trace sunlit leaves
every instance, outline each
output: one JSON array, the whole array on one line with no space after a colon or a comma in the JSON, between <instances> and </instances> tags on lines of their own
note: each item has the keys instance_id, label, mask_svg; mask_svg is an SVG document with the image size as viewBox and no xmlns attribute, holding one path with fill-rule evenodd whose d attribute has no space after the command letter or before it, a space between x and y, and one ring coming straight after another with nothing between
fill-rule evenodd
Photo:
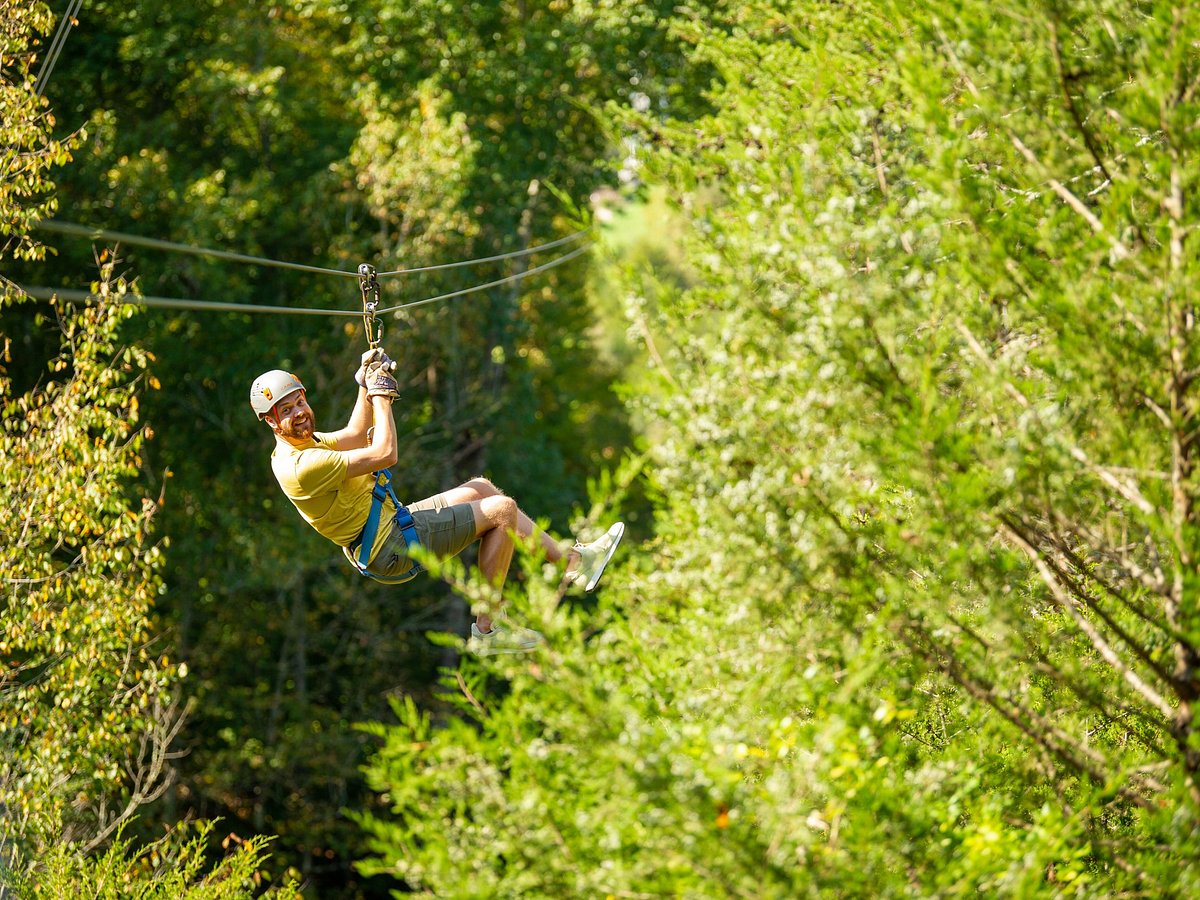
<instances>
[{"instance_id":1,"label":"sunlit leaves","mask_svg":"<svg viewBox=\"0 0 1200 900\"><path fill-rule=\"evenodd\" d=\"M13 401L21 415L6 416L0 438L0 479L5 484L0 571L6 599L0 642L0 687L1 791L11 833L24 847L39 848L64 836L86 842L107 820L93 812L120 797L128 787L129 766L137 767L139 742L164 727L178 670L153 640L147 617L161 588L161 554L150 538L150 523L158 503L133 491L143 434L137 422L138 377L146 362L145 353L114 344L114 333L125 314L116 292L106 305L56 308L64 347L40 387ZM0 379L5 397L11 394L7 377Z\"/></svg>"},{"instance_id":2,"label":"sunlit leaves","mask_svg":"<svg viewBox=\"0 0 1200 900\"><path fill-rule=\"evenodd\" d=\"M643 174L677 199L691 284L640 272L628 281L634 328L667 377L630 401L654 438L648 467L659 506L655 543L640 549L637 572L604 594L625 616L603 619L586 641L550 626L554 676L545 680L508 666L509 692L480 711L471 738L434 732L406 755L397 748L418 726L403 715L375 769L395 806L395 822L372 822L378 865L452 894L481 871L497 893L677 893L692 896L1096 895L1129 891L1168 892L1195 885L1196 760L1185 739L1196 676L1194 638L1169 623L1190 621L1196 482L1187 451L1196 422L1194 318L1184 296L1196 253L1183 236L1195 223L1193 90L1163 91L1196 80L1196 15L1159 4L749 3L716 18L681 16L676 30L717 73L708 117L669 120L646 108L620 113L620 124L636 130ZM417 811L434 808L447 836L425 826ZM520 828L523 846L488 843Z\"/></svg>"},{"instance_id":3,"label":"sunlit leaves","mask_svg":"<svg viewBox=\"0 0 1200 900\"><path fill-rule=\"evenodd\" d=\"M0 102L0 120L3 124L3 148L0 152L0 259L7 255L20 259L42 259L45 249L30 233L31 223L52 213L57 206L48 172L69 162L81 135L58 140L53 137L54 118L45 99L34 90L39 60L44 64L43 37L54 21L45 3L28 3L21 0L4 0L0 5Z\"/></svg>"},{"instance_id":4,"label":"sunlit leaves","mask_svg":"<svg viewBox=\"0 0 1200 900\"><path fill-rule=\"evenodd\" d=\"M69 845L59 844L45 852L35 875L5 873L6 887L22 900L57 900L84 890L97 900L123 900L133 895L146 900L232 900L258 895L266 880L261 869L268 840L260 837L244 841L232 834L223 842L230 854L216 866L210 864L205 852L215 829L213 823L203 823L193 828L185 827L144 847L137 847L120 833L107 849L93 858L80 857ZM270 895L278 900L295 900L300 896L293 881Z\"/></svg>"}]
</instances>

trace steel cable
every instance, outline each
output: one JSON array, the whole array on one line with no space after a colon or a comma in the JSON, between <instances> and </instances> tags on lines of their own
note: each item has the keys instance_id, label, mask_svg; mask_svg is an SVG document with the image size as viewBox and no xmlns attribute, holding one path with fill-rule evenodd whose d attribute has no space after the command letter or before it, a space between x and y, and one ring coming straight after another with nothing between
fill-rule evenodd
<instances>
[{"instance_id":1,"label":"steel cable","mask_svg":"<svg viewBox=\"0 0 1200 900\"><path fill-rule=\"evenodd\" d=\"M52 42L37 78L35 85L35 93L40 97L50 79L59 56L72 26L82 4L82 0L73 0L64 16L60 21Z\"/></svg>"},{"instance_id":2,"label":"steel cable","mask_svg":"<svg viewBox=\"0 0 1200 900\"><path fill-rule=\"evenodd\" d=\"M351 311L317 308L262 305L131 295L120 298L120 302L152 308L239 313L309 315L343 317L361 317L362 310ZM591 247L589 243L534 268L493 281L452 292L402 304L377 311L377 315L395 312L465 295L527 278L556 267L578 256ZM55 296L74 302L97 302L98 298L90 292L74 289L32 286L19 288L26 294L36 299L48 300Z\"/></svg>"},{"instance_id":3,"label":"steel cable","mask_svg":"<svg viewBox=\"0 0 1200 900\"><path fill-rule=\"evenodd\" d=\"M255 264L322 274L333 274L345 277L357 277L357 272L287 262L229 251L205 248L137 235L53 220L43 220L35 225L40 230L99 240L107 240L168 251L210 257L251 264ZM384 277L438 271L523 257L579 240L591 230L585 228L564 237L542 244L493 256L379 273L378 277Z\"/></svg>"},{"instance_id":4,"label":"steel cable","mask_svg":"<svg viewBox=\"0 0 1200 900\"><path fill-rule=\"evenodd\" d=\"M362 316L361 311L330 310L312 308L242 304L214 301L188 300L129 294L119 298L119 302L156 308L224 312L340 316ZM100 298L90 292L75 289L35 286L23 287L19 289L34 299L48 300L56 296L62 299L75 302L97 302Z\"/></svg>"},{"instance_id":5,"label":"steel cable","mask_svg":"<svg viewBox=\"0 0 1200 900\"><path fill-rule=\"evenodd\" d=\"M564 237L542 244L515 251L511 251L493 256L455 262L397 270L379 273L377 277L384 277L435 271L505 260L533 254L578 240L590 232L590 228L585 228Z\"/></svg>"},{"instance_id":6,"label":"steel cable","mask_svg":"<svg viewBox=\"0 0 1200 900\"><path fill-rule=\"evenodd\" d=\"M35 97L40 98L48 82L71 27L82 3L82 0L72 0L67 12L59 22L50 46L39 70L35 83ZM19 155L19 147L13 145L13 155L6 160L3 171L0 171L0 180L7 178L9 170Z\"/></svg>"},{"instance_id":7,"label":"steel cable","mask_svg":"<svg viewBox=\"0 0 1200 900\"><path fill-rule=\"evenodd\" d=\"M406 303L376 311L377 315L411 308L443 300L450 299L522 279L540 273L563 263L581 254L593 245L588 243L553 260L523 272L490 282L472 287L427 298L422 300Z\"/></svg>"},{"instance_id":8,"label":"steel cable","mask_svg":"<svg viewBox=\"0 0 1200 900\"><path fill-rule=\"evenodd\" d=\"M132 245L201 256L206 256L238 262L324 274L332 274L347 277L358 277L354 272L281 261L228 251L205 248L120 232L43 219L35 226L41 230L75 236L87 237L93 240L109 240Z\"/></svg>"}]
</instances>

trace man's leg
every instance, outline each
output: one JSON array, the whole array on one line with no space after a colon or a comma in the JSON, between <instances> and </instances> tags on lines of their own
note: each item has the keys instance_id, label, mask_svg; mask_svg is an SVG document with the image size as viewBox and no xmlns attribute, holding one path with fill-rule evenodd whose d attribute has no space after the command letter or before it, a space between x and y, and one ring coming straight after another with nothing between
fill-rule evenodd
<instances>
[{"instance_id":1,"label":"man's leg","mask_svg":"<svg viewBox=\"0 0 1200 900\"><path fill-rule=\"evenodd\" d=\"M474 503L492 497L503 497L507 496L489 480L483 477L475 477L457 487L444 492L430 499L449 505L460 503ZM518 508L515 530L520 537L528 538L536 533L537 538L550 562L561 562L564 556L563 549L548 533L539 529L530 517Z\"/></svg>"},{"instance_id":2,"label":"man's leg","mask_svg":"<svg viewBox=\"0 0 1200 900\"><path fill-rule=\"evenodd\" d=\"M568 569L578 565L579 555L573 549L567 552L547 533L539 529L530 517L520 510L515 501L506 495L488 479L479 476L451 489L410 505L410 509L435 509L460 504L470 504L474 516L477 536L480 540L478 563L481 571L491 583L502 589L513 556L514 546L510 534L515 531L520 538L528 539L535 535L549 560L560 565L565 562ZM475 621L481 633L490 631L492 622L490 616L480 613Z\"/></svg>"},{"instance_id":3,"label":"man's leg","mask_svg":"<svg viewBox=\"0 0 1200 900\"><path fill-rule=\"evenodd\" d=\"M515 545L510 534L518 527L518 521L521 514L514 500L497 492L470 503L475 516L477 533L480 538L478 565L485 578L501 592L511 563ZM478 614L476 623L481 632L491 631L491 618L485 614Z\"/></svg>"}]
</instances>

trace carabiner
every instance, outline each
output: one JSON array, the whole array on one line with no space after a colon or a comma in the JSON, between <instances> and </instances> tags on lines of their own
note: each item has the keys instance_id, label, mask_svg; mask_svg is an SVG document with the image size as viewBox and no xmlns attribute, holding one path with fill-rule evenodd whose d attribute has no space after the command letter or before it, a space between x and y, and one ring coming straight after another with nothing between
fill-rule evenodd
<instances>
[{"instance_id":1,"label":"carabiner","mask_svg":"<svg viewBox=\"0 0 1200 900\"><path fill-rule=\"evenodd\" d=\"M376 317L375 311L380 303L380 290L375 268L367 263L359 265L358 270L363 306L363 319L365 332L370 350L377 349L382 340L383 330L383 324Z\"/></svg>"}]
</instances>

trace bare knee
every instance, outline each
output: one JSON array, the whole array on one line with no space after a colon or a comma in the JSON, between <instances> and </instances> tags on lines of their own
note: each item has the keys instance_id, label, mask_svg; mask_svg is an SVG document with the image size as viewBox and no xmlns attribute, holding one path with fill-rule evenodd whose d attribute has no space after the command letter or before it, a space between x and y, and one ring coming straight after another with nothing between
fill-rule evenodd
<instances>
[{"instance_id":1,"label":"bare knee","mask_svg":"<svg viewBox=\"0 0 1200 900\"><path fill-rule=\"evenodd\" d=\"M518 508L516 502L511 498L501 494L484 497L479 503L478 507L484 521L485 530L497 528L508 530L515 530L518 519Z\"/></svg>"},{"instance_id":2,"label":"bare knee","mask_svg":"<svg viewBox=\"0 0 1200 900\"><path fill-rule=\"evenodd\" d=\"M515 529L518 519L518 507L516 501L504 495L498 495L489 499L495 505L498 525L510 530Z\"/></svg>"},{"instance_id":3,"label":"bare knee","mask_svg":"<svg viewBox=\"0 0 1200 900\"><path fill-rule=\"evenodd\" d=\"M488 479L482 476L476 476L462 484L460 488L472 491L478 499L482 499L495 496L502 496L503 492Z\"/></svg>"}]
</instances>

